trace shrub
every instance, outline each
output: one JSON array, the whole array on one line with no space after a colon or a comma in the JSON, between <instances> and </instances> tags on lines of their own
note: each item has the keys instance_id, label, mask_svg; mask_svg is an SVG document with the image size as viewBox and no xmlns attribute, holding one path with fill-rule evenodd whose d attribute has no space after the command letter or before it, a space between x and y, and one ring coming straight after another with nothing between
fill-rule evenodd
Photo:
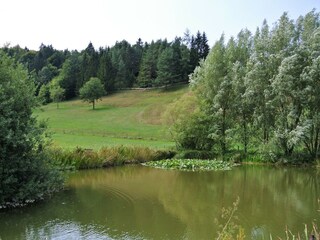
<instances>
[{"instance_id":1,"label":"shrub","mask_svg":"<svg viewBox=\"0 0 320 240\"><path fill-rule=\"evenodd\" d=\"M214 152L210 151L191 150L190 150L186 150L179 152L175 157L175 158L180 159L214 159L216 158L216 154Z\"/></svg>"},{"instance_id":2,"label":"shrub","mask_svg":"<svg viewBox=\"0 0 320 240\"><path fill-rule=\"evenodd\" d=\"M0 51L0 208L20 206L41 199L62 187L62 179L57 171L51 167L49 157L44 150L46 143L44 137L45 129L45 125L38 122L32 115L32 110L36 105L36 100L34 94L35 90L34 85L27 72L22 65L16 63Z\"/></svg>"}]
</instances>

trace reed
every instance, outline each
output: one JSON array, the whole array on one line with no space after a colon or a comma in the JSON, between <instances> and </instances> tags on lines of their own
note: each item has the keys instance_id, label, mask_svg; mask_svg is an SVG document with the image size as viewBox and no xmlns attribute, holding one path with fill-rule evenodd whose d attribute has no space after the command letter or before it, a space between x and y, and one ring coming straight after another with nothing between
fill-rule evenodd
<instances>
[{"instance_id":1,"label":"reed","mask_svg":"<svg viewBox=\"0 0 320 240\"><path fill-rule=\"evenodd\" d=\"M175 152L166 150L157 150L150 148L146 147L126 146L114 146L110 147L104 147L97 151L90 149L77 148L72 150L65 149L59 148L54 148L48 149L50 155L52 159L53 164L59 168L63 170L70 170L87 169L107 167L116 166L127 164L141 163L144 162L172 158L175 154Z\"/></svg>"}]
</instances>

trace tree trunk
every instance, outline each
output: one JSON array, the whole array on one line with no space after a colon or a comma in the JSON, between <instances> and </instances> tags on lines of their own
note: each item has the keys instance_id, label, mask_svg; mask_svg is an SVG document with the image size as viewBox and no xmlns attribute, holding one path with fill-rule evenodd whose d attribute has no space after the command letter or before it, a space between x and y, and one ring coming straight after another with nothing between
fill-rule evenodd
<instances>
[{"instance_id":1,"label":"tree trunk","mask_svg":"<svg viewBox=\"0 0 320 240\"><path fill-rule=\"evenodd\" d=\"M244 154L247 155L248 139L248 135L247 124L245 118L244 119L243 125L244 131Z\"/></svg>"},{"instance_id":2,"label":"tree trunk","mask_svg":"<svg viewBox=\"0 0 320 240\"><path fill-rule=\"evenodd\" d=\"M93 105L93 111L95 108L95 101L94 99L92 103Z\"/></svg>"},{"instance_id":3,"label":"tree trunk","mask_svg":"<svg viewBox=\"0 0 320 240\"><path fill-rule=\"evenodd\" d=\"M226 128L226 122L225 124L226 118L226 111L227 110L223 109L223 116L222 123L221 136L222 134L221 145L222 155L224 156L226 152L226 138L225 134Z\"/></svg>"}]
</instances>

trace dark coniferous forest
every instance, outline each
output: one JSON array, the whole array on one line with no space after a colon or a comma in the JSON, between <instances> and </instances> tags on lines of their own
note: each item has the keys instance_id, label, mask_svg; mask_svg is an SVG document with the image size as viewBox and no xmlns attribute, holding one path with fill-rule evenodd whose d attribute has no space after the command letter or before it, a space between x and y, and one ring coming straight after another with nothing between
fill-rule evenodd
<instances>
[{"instance_id":1,"label":"dark coniferous forest","mask_svg":"<svg viewBox=\"0 0 320 240\"><path fill-rule=\"evenodd\" d=\"M50 89L57 86L63 89L65 99L70 99L79 96L79 89L92 77L98 77L102 82L106 91L111 92L120 89L136 87L146 88L151 87L166 86L177 83L187 83L189 74L193 72L194 68L199 64L199 60L205 58L209 52L208 40L205 33L196 32L196 35L192 35L187 31L183 38L177 37L169 43L166 39L149 42L144 42L139 38L136 43L132 45L128 41L124 40L117 42L111 47L101 47L97 50L91 42L83 51L73 50L59 50L54 48L54 46L42 44L37 51L31 50L17 46L6 45L1 49L16 61L25 65L29 72L35 80L36 89L36 93L40 98L43 104L45 104L53 100Z\"/></svg>"}]
</instances>

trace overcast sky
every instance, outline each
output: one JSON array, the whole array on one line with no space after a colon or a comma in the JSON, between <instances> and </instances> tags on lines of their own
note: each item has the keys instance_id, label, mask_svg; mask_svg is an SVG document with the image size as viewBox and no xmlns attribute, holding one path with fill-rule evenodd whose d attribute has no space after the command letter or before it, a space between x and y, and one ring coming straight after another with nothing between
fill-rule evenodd
<instances>
[{"instance_id":1,"label":"overcast sky","mask_svg":"<svg viewBox=\"0 0 320 240\"><path fill-rule=\"evenodd\" d=\"M133 44L139 37L144 41L148 41L167 38L170 42L176 36L182 36L187 28L194 34L198 30L206 32L211 47L224 31L227 38L238 33L243 28L247 28L253 32L266 18L270 26L277 21L284 11L288 12L290 17L294 19L305 14L315 8L320 12L320 0L157 0L32 0L0 0L0 46L10 42L12 46L18 44L22 47L26 47L37 50L42 42L46 45L52 44L54 48L62 50L67 48L70 50L74 49L83 50L91 40L96 50L100 47L111 46L117 41L125 39Z\"/></svg>"}]
</instances>

